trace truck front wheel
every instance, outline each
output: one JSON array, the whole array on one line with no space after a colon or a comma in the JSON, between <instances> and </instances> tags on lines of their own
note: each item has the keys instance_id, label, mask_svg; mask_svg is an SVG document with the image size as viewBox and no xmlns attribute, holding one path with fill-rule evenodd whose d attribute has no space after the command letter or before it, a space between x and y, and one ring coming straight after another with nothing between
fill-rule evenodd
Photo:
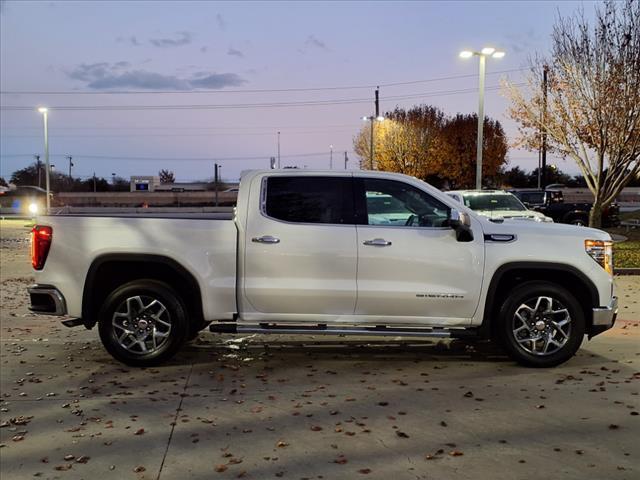
<instances>
[{"instance_id":1,"label":"truck front wheel","mask_svg":"<svg viewBox=\"0 0 640 480\"><path fill-rule=\"evenodd\" d=\"M511 291L500 308L498 333L499 339L511 358L523 365L533 367L550 367L558 365L570 359L580 347L585 333L585 319L583 311L575 297L564 288L554 283L536 281L523 284Z\"/></svg>"},{"instance_id":2,"label":"truck front wheel","mask_svg":"<svg viewBox=\"0 0 640 480\"><path fill-rule=\"evenodd\" d=\"M100 337L105 349L116 359L128 365L141 367L157 365L171 358L183 344L189 331L186 310L178 294L165 283L149 279L131 281L114 290L106 299L100 311L98 324Z\"/></svg>"}]
</instances>

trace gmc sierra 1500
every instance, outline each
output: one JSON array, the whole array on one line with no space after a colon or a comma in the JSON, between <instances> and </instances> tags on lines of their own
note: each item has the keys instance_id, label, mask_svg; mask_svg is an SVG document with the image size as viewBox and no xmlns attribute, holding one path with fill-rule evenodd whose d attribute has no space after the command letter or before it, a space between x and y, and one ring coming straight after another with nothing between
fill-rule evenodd
<instances>
[{"instance_id":1,"label":"gmc sierra 1500","mask_svg":"<svg viewBox=\"0 0 640 480\"><path fill-rule=\"evenodd\" d=\"M235 212L227 218L200 217L78 216L42 216L32 233L32 261L38 282L29 289L33 312L74 317L64 324L98 328L103 345L116 359L131 365L146 366L160 363L175 354L182 344L208 326L212 332L241 333L294 333L489 338L498 340L513 359L527 366L554 366L571 358L587 334L589 338L611 327L618 311L612 276L612 247L610 235L598 230L557 224L508 220L492 223L421 180L403 175L368 171L353 172L272 170L247 172L242 178Z\"/></svg>"}]
</instances>

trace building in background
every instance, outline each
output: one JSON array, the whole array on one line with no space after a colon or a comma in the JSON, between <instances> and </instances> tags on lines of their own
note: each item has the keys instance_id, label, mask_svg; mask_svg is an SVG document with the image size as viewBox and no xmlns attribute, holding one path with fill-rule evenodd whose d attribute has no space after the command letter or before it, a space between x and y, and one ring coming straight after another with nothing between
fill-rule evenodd
<instances>
[{"instance_id":1,"label":"building in background","mask_svg":"<svg viewBox=\"0 0 640 480\"><path fill-rule=\"evenodd\" d=\"M154 192L161 185L159 176L130 176L130 192Z\"/></svg>"}]
</instances>

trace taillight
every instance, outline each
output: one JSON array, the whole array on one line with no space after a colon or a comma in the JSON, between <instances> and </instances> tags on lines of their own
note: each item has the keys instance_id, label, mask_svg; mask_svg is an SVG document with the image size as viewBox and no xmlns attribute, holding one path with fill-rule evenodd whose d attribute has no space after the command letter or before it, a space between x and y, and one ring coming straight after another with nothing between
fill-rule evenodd
<instances>
[{"instance_id":1,"label":"taillight","mask_svg":"<svg viewBox=\"0 0 640 480\"><path fill-rule=\"evenodd\" d=\"M49 251L52 239L52 228L49 226L45 226L35 225L31 232L31 257L32 265L35 270L42 270L46 261Z\"/></svg>"}]
</instances>

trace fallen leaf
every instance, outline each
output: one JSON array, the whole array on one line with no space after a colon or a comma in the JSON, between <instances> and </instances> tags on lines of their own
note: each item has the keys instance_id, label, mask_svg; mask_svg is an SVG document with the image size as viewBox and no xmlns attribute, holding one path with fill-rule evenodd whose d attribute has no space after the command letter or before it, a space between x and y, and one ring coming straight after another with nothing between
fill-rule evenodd
<instances>
[{"instance_id":1,"label":"fallen leaf","mask_svg":"<svg viewBox=\"0 0 640 480\"><path fill-rule=\"evenodd\" d=\"M452 456L456 457L457 456L461 456L465 454L461 451L457 450L454 450L449 452L449 455Z\"/></svg>"},{"instance_id":2,"label":"fallen leaf","mask_svg":"<svg viewBox=\"0 0 640 480\"><path fill-rule=\"evenodd\" d=\"M409 438L409 435L403 432L398 430L397 432L396 430L396 435L401 438Z\"/></svg>"}]
</instances>

